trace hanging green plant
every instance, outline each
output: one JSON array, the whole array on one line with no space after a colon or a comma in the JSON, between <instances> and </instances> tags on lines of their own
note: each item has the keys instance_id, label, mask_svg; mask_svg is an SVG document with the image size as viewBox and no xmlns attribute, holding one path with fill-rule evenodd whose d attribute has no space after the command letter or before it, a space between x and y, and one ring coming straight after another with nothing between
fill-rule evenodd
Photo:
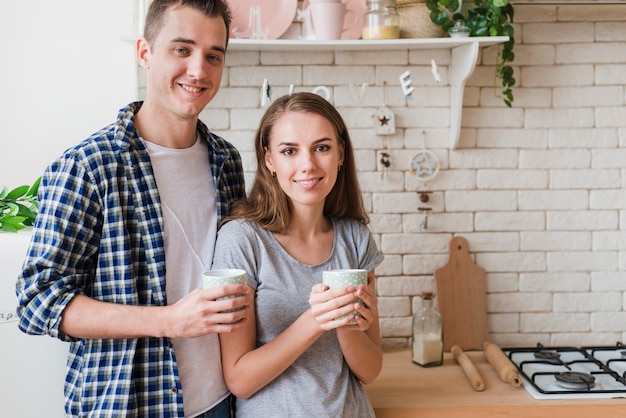
<instances>
[{"instance_id":1,"label":"hanging green plant","mask_svg":"<svg viewBox=\"0 0 626 418\"><path fill-rule=\"evenodd\" d=\"M514 10L508 0L473 0L472 4L459 10L460 6L459 0L426 0L426 4L430 12L430 18L432 22L440 26L446 31L453 27L455 21L460 20L464 21L464 25L470 29L470 36L508 36L509 40L498 46L498 57L495 76L500 79L502 87L501 95L495 95L502 99L507 106L511 108L514 97L511 87L515 85L513 68L509 65L515 58L513 48L515 43L513 26Z\"/></svg>"},{"instance_id":2,"label":"hanging green plant","mask_svg":"<svg viewBox=\"0 0 626 418\"><path fill-rule=\"evenodd\" d=\"M41 177L40 177L30 186L26 185L20 186L10 191L5 185L0 192L0 230L11 232L16 232L28 226L32 226L38 211L37 193Z\"/></svg>"}]
</instances>

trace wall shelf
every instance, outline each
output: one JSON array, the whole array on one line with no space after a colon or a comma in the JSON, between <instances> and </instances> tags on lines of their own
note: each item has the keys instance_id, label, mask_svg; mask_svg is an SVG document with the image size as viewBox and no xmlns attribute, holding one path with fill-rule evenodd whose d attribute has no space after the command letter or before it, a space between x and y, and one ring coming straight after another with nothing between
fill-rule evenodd
<instances>
[{"instance_id":1,"label":"wall shelf","mask_svg":"<svg viewBox=\"0 0 626 418\"><path fill-rule=\"evenodd\" d=\"M228 48L233 51L264 51L287 52L332 51L360 51L439 49L451 49L451 61L449 73L451 110L450 115L450 149L456 148L460 136L463 96L466 81L473 72L477 61L479 47L493 45L505 42L510 39L505 36L498 37L440 38L433 38L381 40L356 40L316 41L289 39L267 40L231 39Z\"/></svg>"}]
</instances>

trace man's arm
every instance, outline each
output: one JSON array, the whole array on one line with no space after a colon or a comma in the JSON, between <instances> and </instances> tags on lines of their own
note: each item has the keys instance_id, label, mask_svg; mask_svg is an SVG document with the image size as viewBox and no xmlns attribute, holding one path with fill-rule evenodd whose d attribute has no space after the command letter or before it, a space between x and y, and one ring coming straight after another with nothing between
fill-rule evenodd
<instances>
[{"instance_id":1,"label":"man's arm","mask_svg":"<svg viewBox=\"0 0 626 418\"><path fill-rule=\"evenodd\" d=\"M230 285L209 289L196 289L173 305L165 306L141 306L118 304L99 301L83 295L76 295L63 311L60 327L61 332L75 338L96 338L100 339L153 337L192 338L212 333L228 333L243 327L244 323L249 320L253 300L252 291L247 285ZM216 298L237 294L243 294L227 300L215 301ZM232 312L221 312L243 306L245 308Z\"/></svg>"}]
</instances>

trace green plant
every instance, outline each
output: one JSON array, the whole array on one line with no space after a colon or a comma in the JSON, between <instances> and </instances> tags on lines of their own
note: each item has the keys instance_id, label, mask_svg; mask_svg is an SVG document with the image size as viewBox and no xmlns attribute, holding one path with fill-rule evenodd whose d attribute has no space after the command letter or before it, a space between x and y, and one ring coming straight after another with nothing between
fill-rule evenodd
<instances>
[{"instance_id":1,"label":"green plant","mask_svg":"<svg viewBox=\"0 0 626 418\"><path fill-rule=\"evenodd\" d=\"M38 208L37 193L41 178L40 176L31 186L25 185L21 186L9 191L5 185L0 192L0 229L9 232L16 232L28 226L32 226L36 216Z\"/></svg>"},{"instance_id":2,"label":"green plant","mask_svg":"<svg viewBox=\"0 0 626 418\"><path fill-rule=\"evenodd\" d=\"M508 36L509 40L499 45L495 76L501 80L502 87L501 96L496 93L496 97L501 97L507 106L511 108L514 97L511 88L515 83L513 68L507 64L513 61L515 57L513 49L515 43L513 26L514 10L508 0L474 0L470 6L458 11L460 4L459 0L426 0L426 4L430 12L430 18L432 22L440 26L447 31L453 26L456 20L463 20L465 25L470 29L470 36Z\"/></svg>"}]
</instances>

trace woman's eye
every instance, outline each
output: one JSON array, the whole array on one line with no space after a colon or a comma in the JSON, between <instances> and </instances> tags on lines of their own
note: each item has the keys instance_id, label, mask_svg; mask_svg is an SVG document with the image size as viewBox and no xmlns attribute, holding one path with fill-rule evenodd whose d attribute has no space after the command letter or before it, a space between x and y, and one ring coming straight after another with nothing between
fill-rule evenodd
<instances>
[{"instance_id":1,"label":"woman's eye","mask_svg":"<svg viewBox=\"0 0 626 418\"><path fill-rule=\"evenodd\" d=\"M294 154L295 152L294 150L290 148L286 148L281 151L282 154L286 156L290 156Z\"/></svg>"},{"instance_id":2,"label":"woman's eye","mask_svg":"<svg viewBox=\"0 0 626 418\"><path fill-rule=\"evenodd\" d=\"M331 148L330 147L329 145L320 145L316 147L316 151L323 152L327 151Z\"/></svg>"}]
</instances>

